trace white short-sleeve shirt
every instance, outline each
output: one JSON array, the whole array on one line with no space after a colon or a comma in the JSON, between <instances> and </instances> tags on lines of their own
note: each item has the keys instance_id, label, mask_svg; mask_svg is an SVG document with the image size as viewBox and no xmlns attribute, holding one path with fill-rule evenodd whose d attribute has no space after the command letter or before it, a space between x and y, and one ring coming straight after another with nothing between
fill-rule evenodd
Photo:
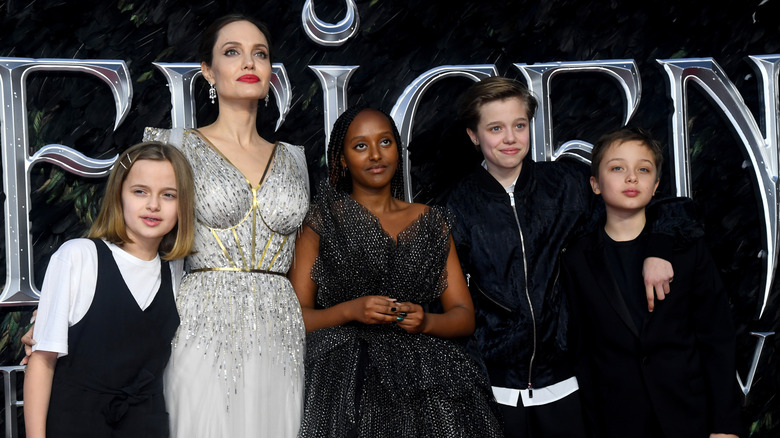
<instances>
[{"instance_id":1,"label":"white short-sleeve shirt","mask_svg":"<svg viewBox=\"0 0 780 438\"><path fill-rule=\"evenodd\" d=\"M88 239L73 239L63 244L52 256L46 271L40 298L33 336L35 341L34 350L57 352L60 358L68 354L68 328L82 319L90 308L95 292L98 262L97 250L94 243ZM142 260L126 252L114 244L107 243L111 251L123 279L139 307L144 310L152 303L161 284L160 265L159 255L150 261ZM172 285L175 292L183 275L183 259L169 262L172 274Z\"/></svg>"}]
</instances>

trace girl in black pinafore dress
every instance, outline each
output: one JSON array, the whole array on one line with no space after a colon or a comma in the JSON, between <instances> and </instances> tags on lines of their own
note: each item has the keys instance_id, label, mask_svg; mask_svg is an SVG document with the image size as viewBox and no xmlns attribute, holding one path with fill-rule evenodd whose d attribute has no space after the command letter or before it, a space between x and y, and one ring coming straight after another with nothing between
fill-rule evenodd
<instances>
[{"instance_id":1,"label":"girl in black pinafore dress","mask_svg":"<svg viewBox=\"0 0 780 438\"><path fill-rule=\"evenodd\" d=\"M171 341L180 322L172 290L183 268L179 260L191 252L193 237L193 187L191 170L184 156L172 146L159 143L143 143L132 147L123 154L110 175L101 211L90 232L91 239L75 239L67 242L52 256L43 285L34 336L36 344L25 377L25 417L27 437L168 437L169 425L162 388L162 376L170 354Z\"/></svg>"}]
</instances>

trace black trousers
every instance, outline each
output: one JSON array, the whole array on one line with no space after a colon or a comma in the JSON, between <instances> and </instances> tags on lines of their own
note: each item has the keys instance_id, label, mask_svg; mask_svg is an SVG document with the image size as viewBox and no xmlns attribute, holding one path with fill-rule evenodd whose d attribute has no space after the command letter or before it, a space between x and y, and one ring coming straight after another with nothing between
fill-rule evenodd
<instances>
[{"instance_id":1,"label":"black trousers","mask_svg":"<svg viewBox=\"0 0 780 438\"><path fill-rule=\"evenodd\" d=\"M582 438L586 437L582 408L578 390L563 399L547 404L538 406L524 407L520 399L518 408L499 404L504 422L504 432L506 438Z\"/></svg>"}]
</instances>

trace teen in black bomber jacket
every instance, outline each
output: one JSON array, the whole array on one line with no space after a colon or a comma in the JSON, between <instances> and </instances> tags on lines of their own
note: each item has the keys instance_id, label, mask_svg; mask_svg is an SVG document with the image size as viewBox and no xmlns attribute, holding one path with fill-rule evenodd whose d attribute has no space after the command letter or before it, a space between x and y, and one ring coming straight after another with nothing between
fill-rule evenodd
<instances>
[{"instance_id":1,"label":"teen in black bomber jacket","mask_svg":"<svg viewBox=\"0 0 780 438\"><path fill-rule=\"evenodd\" d=\"M588 186L588 166L567 161L536 163L528 156L530 145L529 124L537 106L536 100L524 86L510 79L492 76L474 84L463 96L460 114L471 140L483 153L486 161L459 184L450 195L447 205L456 215L458 222L452 232L460 259L469 280L476 313L475 337L478 350L485 362L494 393L503 411L506 437L584 436L582 413L570 356L566 347L566 330L568 314L558 281L560 256L566 245L576 237L595 227L603 216L603 207ZM673 275L672 266L667 261L674 239L702 232L684 211L688 201L673 200L659 203L661 220L654 223L652 244L646 255L644 270L650 309L654 290L661 300Z\"/></svg>"}]
</instances>

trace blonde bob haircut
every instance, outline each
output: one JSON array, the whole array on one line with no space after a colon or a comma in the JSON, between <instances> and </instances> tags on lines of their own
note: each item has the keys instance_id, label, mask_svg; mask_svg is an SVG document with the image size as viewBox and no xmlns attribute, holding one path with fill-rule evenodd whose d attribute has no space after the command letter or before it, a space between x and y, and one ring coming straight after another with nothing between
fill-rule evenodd
<instances>
[{"instance_id":1,"label":"blonde bob haircut","mask_svg":"<svg viewBox=\"0 0 780 438\"><path fill-rule=\"evenodd\" d=\"M160 244L159 251L163 260L173 260L183 258L192 253L194 237L194 184L191 166L184 155L172 145L156 142L144 142L132 146L122 153L113 168L109 177L100 211L89 232L88 238L101 238L119 246L132 242L127 233L124 219L121 195L123 184L133 166L140 160L167 161L171 163L175 174L177 187L177 223L171 231L164 236Z\"/></svg>"}]
</instances>

